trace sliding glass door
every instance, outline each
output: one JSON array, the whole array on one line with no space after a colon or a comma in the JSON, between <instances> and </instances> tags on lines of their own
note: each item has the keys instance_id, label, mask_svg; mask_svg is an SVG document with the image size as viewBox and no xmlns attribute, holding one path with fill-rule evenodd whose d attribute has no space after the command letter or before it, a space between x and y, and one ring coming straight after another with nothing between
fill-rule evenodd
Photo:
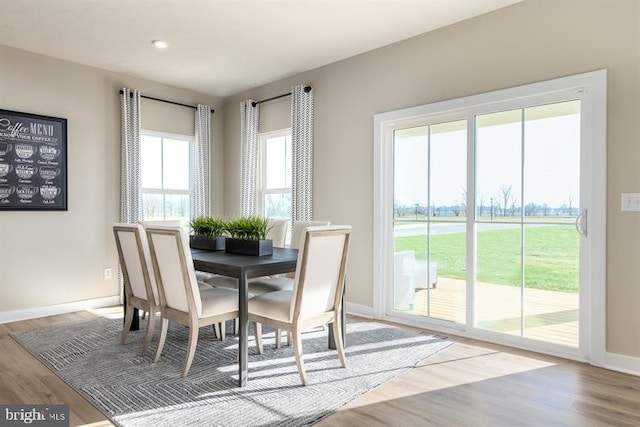
<instances>
[{"instance_id":1,"label":"sliding glass door","mask_svg":"<svg viewBox=\"0 0 640 427\"><path fill-rule=\"evenodd\" d=\"M373 241L377 258L374 303L377 316L436 329L453 330L464 335L585 360L589 358L595 345L598 360L604 356L604 269L604 123L602 88L603 74L594 73L483 95L376 115L376 163L375 224L381 234Z\"/></svg>"}]
</instances>

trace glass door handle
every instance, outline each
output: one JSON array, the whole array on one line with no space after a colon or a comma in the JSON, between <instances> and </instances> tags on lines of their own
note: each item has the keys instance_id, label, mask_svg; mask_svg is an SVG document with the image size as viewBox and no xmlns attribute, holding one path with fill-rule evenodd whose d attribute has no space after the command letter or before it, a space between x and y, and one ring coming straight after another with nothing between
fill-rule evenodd
<instances>
[{"instance_id":1,"label":"glass door handle","mask_svg":"<svg viewBox=\"0 0 640 427\"><path fill-rule=\"evenodd\" d=\"M587 236L587 211L583 210L576 218L575 222L575 226L577 231L580 235Z\"/></svg>"}]
</instances>

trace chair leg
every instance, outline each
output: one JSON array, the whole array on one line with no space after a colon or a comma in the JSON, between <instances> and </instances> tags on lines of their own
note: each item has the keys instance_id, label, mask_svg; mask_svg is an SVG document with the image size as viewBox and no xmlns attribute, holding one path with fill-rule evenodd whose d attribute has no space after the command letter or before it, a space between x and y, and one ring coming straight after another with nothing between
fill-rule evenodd
<instances>
[{"instance_id":1,"label":"chair leg","mask_svg":"<svg viewBox=\"0 0 640 427\"><path fill-rule=\"evenodd\" d=\"M341 315L337 314L333 322L333 330L336 346L336 348L340 358L341 365L343 368L346 367L346 359L343 342L341 320Z\"/></svg>"},{"instance_id":2,"label":"chair leg","mask_svg":"<svg viewBox=\"0 0 640 427\"><path fill-rule=\"evenodd\" d=\"M226 321L223 321L219 323L220 331L220 341L222 341L226 339Z\"/></svg>"},{"instance_id":3,"label":"chair leg","mask_svg":"<svg viewBox=\"0 0 640 427\"><path fill-rule=\"evenodd\" d=\"M182 377L185 378L189 371L195 354L195 350L197 346L199 328L195 325L190 325L187 355L183 372Z\"/></svg>"},{"instance_id":4,"label":"chair leg","mask_svg":"<svg viewBox=\"0 0 640 427\"><path fill-rule=\"evenodd\" d=\"M145 334L145 338L143 344L140 355L144 356L149 345L151 341L155 327L156 313L152 308L149 313L147 325L147 329Z\"/></svg>"},{"instance_id":5,"label":"chair leg","mask_svg":"<svg viewBox=\"0 0 640 427\"><path fill-rule=\"evenodd\" d=\"M221 341L224 341L226 338L226 321L222 321L212 325L217 338Z\"/></svg>"},{"instance_id":6,"label":"chair leg","mask_svg":"<svg viewBox=\"0 0 640 427\"><path fill-rule=\"evenodd\" d=\"M222 341L226 339L226 323L227 322L223 321L212 325L215 335L216 333L216 338Z\"/></svg>"},{"instance_id":7,"label":"chair leg","mask_svg":"<svg viewBox=\"0 0 640 427\"><path fill-rule=\"evenodd\" d=\"M169 319L161 318L161 330L159 339L158 346L155 357L153 362L156 363L159 359L165 342L169 323Z\"/></svg>"},{"instance_id":8,"label":"chair leg","mask_svg":"<svg viewBox=\"0 0 640 427\"><path fill-rule=\"evenodd\" d=\"M263 353L262 332L262 327L261 323L255 322L255 335L258 354L262 354Z\"/></svg>"},{"instance_id":9,"label":"chair leg","mask_svg":"<svg viewBox=\"0 0 640 427\"><path fill-rule=\"evenodd\" d=\"M134 307L129 305L126 307L125 314L125 318L124 322L122 335L121 337L120 344L125 344L126 340L127 337L130 330L133 318L134 308Z\"/></svg>"},{"instance_id":10,"label":"chair leg","mask_svg":"<svg viewBox=\"0 0 640 427\"><path fill-rule=\"evenodd\" d=\"M301 332L298 328L294 326L293 333L293 348L297 366L302 383L305 387L307 384L307 379L304 364L302 353L302 347Z\"/></svg>"},{"instance_id":11,"label":"chair leg","mask_svg":"<svg viewBox=\"0 0 640 427\"><path fill-rule=\"evenodd\" d=\"M276 348L280 348L281 346L281 335L282 331L280 329L276 329ZM286 343L287 346L291 346L291 333L290 331L286 331L286 339L287 339Z\"/></svg>"}]
</instances>

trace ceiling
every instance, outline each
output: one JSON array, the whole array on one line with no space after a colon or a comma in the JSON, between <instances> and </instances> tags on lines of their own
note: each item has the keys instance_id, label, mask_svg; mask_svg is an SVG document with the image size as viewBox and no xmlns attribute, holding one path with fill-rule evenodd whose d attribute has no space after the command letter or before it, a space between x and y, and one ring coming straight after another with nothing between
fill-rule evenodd
<instances>
[{"instance_id":1,"label":"ceiling","mask_svg":"<svg viewBox=\"0 0 640 427\"><path fill-rule=\"evenodd\" d=\"M521 0L279 0L248 1L194 0L0 0L0 44L221 97L230 95L334 62L515 3ZM166 40L170 46L165 51L153 47L151 41L155 39Z\"/></svg>"}]
</instances>

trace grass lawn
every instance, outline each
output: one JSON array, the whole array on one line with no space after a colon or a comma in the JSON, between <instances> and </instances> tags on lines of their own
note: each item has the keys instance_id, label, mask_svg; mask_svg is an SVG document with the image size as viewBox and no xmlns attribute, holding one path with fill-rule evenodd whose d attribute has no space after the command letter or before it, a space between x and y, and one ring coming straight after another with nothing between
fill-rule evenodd
<instances>
[{"instance_id":1,"label":"grass lawn","mask_svg":"<svg viewBox=\"0 0 640 427\"><path fill-rule=\"evenodd\" d=\"M525 286L533 288L569 292L578 292L578 236L575 227L568 225L525 227L524 264ZM478 254L476 273L478 281L515 286L519 286L521 279L521 237L519 228L483 231L477 233ZM466 242L464 233L434 235L431 238L431 260L438 262L438 276L460 279L466 279ZM416 260L427 260L427 239L425 234L421 236L404 236L395 238L395 251L412 250L416 251Z\"/></svg>"}]
</instances>

